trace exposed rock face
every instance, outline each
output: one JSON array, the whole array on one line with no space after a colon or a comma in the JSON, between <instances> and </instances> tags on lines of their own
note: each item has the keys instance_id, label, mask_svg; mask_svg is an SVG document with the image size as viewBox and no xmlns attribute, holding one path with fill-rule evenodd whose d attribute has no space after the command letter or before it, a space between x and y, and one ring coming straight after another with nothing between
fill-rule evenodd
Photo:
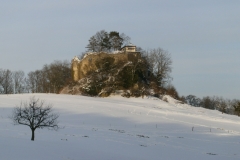
<instances>
[{"instance_id":1,"label":"exposed rock face","mask_svg":"<svg viewBox=\"0 0 240 160\"><path fill-rule=\"evenodd\" d=\"M129 61L135 61L139 59L141 57L139 52L130 52L132 53L121 52L113 54L111 54L102 52L100 53L90 53L87 55L81 60L80 61L77 57L73 58L72 63L72 78L74 81L78 81L83 78L87 76L87 74L95 71L99 69L98 68L96 65L96 62L100 59L101 59L109 57L114 58L114 62L115 64L120 63L125 63Z\"/></svg>"},{"instance_id":2,"label":"exposed rock face","mask_svg":"<svg viewBox=\"0 0 240 160\"><path fill-rule=\"evenodd\" d=\"M135 75L137 64L141 64L143 62L141 56L140 52L132 52L119 51L112 53L103 53L105 52L97 53L87 53L81 61L77 57L73 57L71 66L73 82L68 85L62 89L61 94L85 95L106 97L113 92L118 89L124 89L137 82L139 77L137 79Z\"/></svg>"}]
</instances>

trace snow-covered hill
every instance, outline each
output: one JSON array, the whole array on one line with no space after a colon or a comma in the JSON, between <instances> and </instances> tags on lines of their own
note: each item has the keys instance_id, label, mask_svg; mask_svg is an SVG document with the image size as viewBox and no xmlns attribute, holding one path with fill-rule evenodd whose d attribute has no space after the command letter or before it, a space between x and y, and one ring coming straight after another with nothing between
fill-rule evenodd
<instances>
[{"instance_id":1,"label":"snow-covered hill","mask_svg":"<svg viewBox=\"0 0 240 160\"><path fill-rule=\"evenodd\" d=\"M162 159L165 160L191 160L216 159L220 160L231 159L240 159L239 147L240 145L240 118L236 116L222 114L218 111L207 110L202 108L197 108L175 102L171 99L171 104L154 98L123 98L119 96L115 96L106 98L95 98L80 96L65 95L45 94L24 94L20 95L0 95L0 159L7 160L81 160L156 160ZM62 128L58 131L50 131L46 129L36 131L35 141L30 141L31 133L29 128L25 126L14 126L9 118L11 114L12 109L22 101L27 101L32 95L54 105L53 110L60 114L59 123Z\"/></svg>"}]
</instances>

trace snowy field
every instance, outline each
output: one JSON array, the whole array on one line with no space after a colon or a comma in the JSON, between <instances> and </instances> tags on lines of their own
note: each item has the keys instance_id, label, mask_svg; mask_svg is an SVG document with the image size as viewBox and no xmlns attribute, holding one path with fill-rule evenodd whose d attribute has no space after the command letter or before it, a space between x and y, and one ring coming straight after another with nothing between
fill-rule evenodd
<instances>
[{"instance_id":1,"label":"snowy field","mask_svg":"<svg viewBox=\"0 0 240 160\"><path fill-rule=\"evenodd\" d=\"M240 118L236 116L221 114L221 112L192 107L181 104L176 104L172 100L172 104L153 98L123 98L119 96L114 96L106 98L94 98L81 96L46 94L24 94L20 95L0 95L0 159L3 160L206 160L210 159L215 160L240 160ZM19 105L21 101L29 100L32 95L45 101L52 104L55 112L59 113L59 124L61 128L57 131L53 131L46 129L37 129L35 133L35 141L31 141L31 130L26 126L14 126L9 118L11 114L13 107Z\"/></svg>"}]
</instances>

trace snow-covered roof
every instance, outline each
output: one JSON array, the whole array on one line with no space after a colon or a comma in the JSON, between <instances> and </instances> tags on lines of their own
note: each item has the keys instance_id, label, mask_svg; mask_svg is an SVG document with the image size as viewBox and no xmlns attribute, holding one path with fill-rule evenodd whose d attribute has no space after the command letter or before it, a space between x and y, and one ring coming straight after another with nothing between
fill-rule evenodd
<instances>
[{"instance_id":1,"label":"snow-covered roof","mask_svg":"<svg viewBox=\"0 0 240 160\"><path fill-rule=\"evenodd\" d=\"M130 43L126 45L121 48L122 49L128 47L136 47L134 44Z\"/></svg>"},{"instance_id":2,"label":"snow-covered roof","mask_svg":"<svg viewBox=\"0 0 240 160\"><path fill-rule=\"evenodd\" d=\"M137 47L131 43L128 44L123 47Z\"/></svg>"}]
</instances>

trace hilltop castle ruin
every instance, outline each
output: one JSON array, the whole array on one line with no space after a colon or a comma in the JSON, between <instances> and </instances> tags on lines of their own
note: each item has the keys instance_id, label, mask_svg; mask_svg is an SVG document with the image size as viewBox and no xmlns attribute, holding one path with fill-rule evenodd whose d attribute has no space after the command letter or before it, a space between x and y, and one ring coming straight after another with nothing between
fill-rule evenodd
<instances>
[{"instance_id":1,"label":"hilltop castle ruin","mask_svg":"<svg viewBox=\"0 0 240 160\"><path fill-rule=\"evenodd\" d=\"M140 54L141 53L136 51L136 46L132 44L131 44L123 46L120 51L115 52L111 53L99 52L101 53L92 52L86 54L82 60L78 60L80 59L78 57L74 57L72 60L72 67L71 65L72 71L72 79L75 81L77 81L85 77L86 77L87 73L92 72L90 71L95 71L99 68L96 67L96 62L99 58L100 59L108 57L114 58L114 63L122 62L125 63L129 61L133 61L132 62L140 58L141 58Z\"/></svg>"}]
</instances>

